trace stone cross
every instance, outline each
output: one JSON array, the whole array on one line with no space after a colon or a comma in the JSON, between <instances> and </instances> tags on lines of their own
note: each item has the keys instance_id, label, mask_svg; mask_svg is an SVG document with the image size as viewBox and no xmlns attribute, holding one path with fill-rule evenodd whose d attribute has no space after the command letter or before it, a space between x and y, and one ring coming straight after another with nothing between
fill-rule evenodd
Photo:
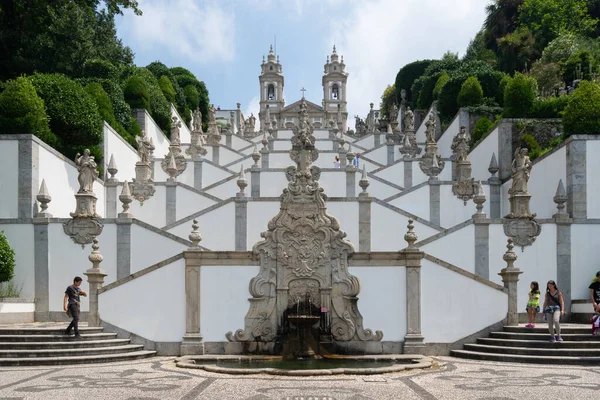
<instances>
[{"instance_id":1,"label":"stone cross","mask_svg":"<svg viewBox=\"0 0 600 400\"><path fill-rule=\"evenodd\" d=\"M302 94L302 98L306 97L305 96L305 92L306 90L303 86L301 90Z\"/></svg>"}]
</instances>

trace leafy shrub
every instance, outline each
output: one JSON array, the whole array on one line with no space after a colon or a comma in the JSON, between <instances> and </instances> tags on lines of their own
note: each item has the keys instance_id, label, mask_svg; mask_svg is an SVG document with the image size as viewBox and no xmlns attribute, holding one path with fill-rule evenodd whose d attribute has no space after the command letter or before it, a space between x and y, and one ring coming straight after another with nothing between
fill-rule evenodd
<instances>
[{"instance_id":1,"label":"leafy shrub","mask_svg":"<svg viewBox=\"0 0 600 400\"><path fill-rule=\"evenodd\" d=\"M513 79L511 79L506 86L505 90L504 103L505 109L504 116L506 117L519 118L527 117L532 109L535 97L536 89L536 83L535 79L519 73L516 73Z\"/></svg>"},{"instance_id":2,"label":"leafy shrub","mask_svg":"<svg viewBox=\"0 0 600 400\"><path fill-rule=\"evenodd\" d=\"M433 101L433 91L439 78L445 70L452 77L452 72L459 68L460 62L453 58L446 58L441 60L436 60L428 66L422 76L415 80L412 88L413 104L416 108L420 108L424 109L430 107Z\"/></svg>"},{"instance_id":3,"label":"leafy shrub","mask_svg":"<svg viewBox=\"0 0 600 400\"><path fill-rule=\"evenodd\" d=\"M37 74L29 77L38 94L44 101L50 121L50 128L58 139L57 149L70 159L77 153L72 149L76 146L89 147L99 144L102 139L102 133L103 123L95 101L86 91L81 84L61 74Z\"/></svg>"},{"instance_id":4,"label":"leafy shrub","mask_svg":"<svg viewBox=\"0 0 600 400\"><path fill-rule=\"evenodd\" d=\"M160 89L167 100L168 101L172 103L175 101L175 97L176 93L169 79L166 75L163 75L158 81Z\"/></svg>"},{"instance_id":5,"label":"leafy shrub","mask_svg":"<svg viewBox=\"0 0 600 400\"><path fill-rule=\"evenodd\" d=\"M444 86L450 79L450 78L449 74L445 71L443 71L436 83L433 90L433 97L434 99L438 99L440 93Z\"/></svg>"},{"instance_id":6,"label":"leafy shrub","mask_svg":"<svg viewBox=\"0 0 600 400\"><path fill-rule=\"evenodd\" d=\"M15 254L3 231L0 231L0 283L10 281L14 276L15 258Z\"/></svg>"},{"instance_id":7,"label":"leafy shrub","mask_svg":"<svg viewBox=\"0 0 600 400\"><path fill-rule=\"evenodd\" d=\"M164 64L158 61L156 61L147 65L146 68L158 79L162 77L162 76L166 76L170 79L173 75L170 69Z\"/></svg>"},{"instance_id":8,"label":"leafy shrub","mask_svg":"<svg viewBox=\"0 0 600 400\"><path fill-rule=\"evenodd\" d=\"M481 117L476 123L473 132L471 140L471 145L472 145L478 142L487 135L493 125L492 121L486 117Z\"/></svg>"},{"instance_id":9,"label":"leafy shrub","mask_svg":"<svg viewBox=\"0 0 600 400\"><path fill-rule=\"evenodd\" d=\"M131 108L124 98L123 90L117 82L112 80L101 79L96 81L100 83L110 99L114 114L116 120L123 125L123 127L129 130L131 126Z\"/></svg>"},{"instance_id":10,"label":"leafy shrub","mask_svg":"<svg viewBox=\"0 0 600 400\"><path fill-rule=\"evenodd\" d=\"M199 95L197 90L195 86L191 85L187 85L184 89L185 96L186 100L186 102L190 110L194 110L194 112L199 105Z\"/></svg>"},{"instance_id":11,"label":"leafy shrub","mask_svg":"<svg viewBox=\"0 0 600 400\"><path fill-rule=\"evenodd\" d=\"M89 59L84 62L83 67L83 77L88 78L95 78L112 80L116 80L118 74L117 69L112 63L106 60L98 59Z\"/></svg>"},{"instance_id":12,"label":"leafy shrub","mask_svg":"<svg viewBox=\"0 0 600 400\"><path fill-rule=\"evenodd\" d=\"M150 114L154 120L163 131L163 132L168 133L171 125L171 109L170 104L164 95L157 79L147 68L137 68L134 73L134 76L138 76L143 80L148 91L150 107Z\"/></svg>"},{"instance_id":13,"label":"leafy shrub","mask_svg":"<svg viewBox=\"0 0 600 400\"><path fill-rule=\"evenodd\" d=\"M539 99L535 99L532 108L530 112L530 117L535 118L562 118L562 115L568 103L569 97L567 96L562 96L560 97L552 97Z\"/></svg>"},{"instance_id":14,"label":"leafy shrub","mask_svg":"<svg viewBox=\"0 0 600 400\"><path fill-rule=\"evenodd\" d=\"M564 72L563 77L566 82L571 82L577 79L592 80L597 69L596 66L596 62L590 52L586 50L576 52L569 57L564 66ZM581 68L581 75L578 79L577 73L577 68ZM592 71L589 70L591 65Z\"/></svg>"},{"instance_id":15,"label":"leafy shrub","mask_svg":"<svg viewBox=\"0 0 600 400\"><path fill-rule=\"evenodd\" d=\"M496 95L496 99L498 103L500 106L504 106L504 95L506 87L508 84L512 79L513 78L509 75L505 75L500 81L498 85L498 87Z\"/></svg>"},{"instance_id":16,"label":"leafy shrub","mask_svg":"<svg viewBox=\"0 0 600 400\"><path fill-rule=\"evenodd\" d=\"M538 60L533 65L529 74L536 79L537 85L541 95L544 97L553 96L562 83L561 68L557 63L544 63Z\"/></svg>"},{"instance_id":17,"label":"leafy shrub","mask_svg":"<svg viewBox=\"0 0 600 400\"><path fill-rule=\"evenodd\" d=\"M94 82L86 86L85 88L95 100L98 106L99 112L103 120L107 122L116 132L132 146L136 144L135 137L131 136L129 132L124 128L122 124L115 119L113 108L109 98L107 94L99 83Z\"/></svg>"},{"instance_id":18,"label":"leafy shrub","mask_svg":"<svg viewBox=\"0 0 600 400\"><path fill-rule=\"evenodd\" d=\"M600 88L597 83L586 81L582 81L579 86L569 97L568 104L564 112L563 123L565 134L568 136L575 134L600 134Z\"/></svg>"},{"instance_id":19,"label":"leafy shrub","mask_svg":"<svg viewBox=\"0 0 600 400\"><path fill-rule=\"evenodd\" d=\"M412 88L415 81L424 74L426 69L434 60L420 60L406 65L400 69L396 76L395 83L397 89L396 96L397 105L401 103L401 90L404 89L406 93L406 101L409 102L413 101L413 95Z\"/></svg>"},{"instance_id":20,"label":"leafy shrub","mask_svg":"<svg viewBox=\"0 0 600 400\"><path fill-rule=\"evenodd\" d=\"M180 67L175 67L170 70L173 75L173 79L183 88L189 85L193 85L197 89L199 96L199 107L202 114L202 118L204 123L208 123L209 95L204 82L198 80L191 72L184 68Z\"/></svg>"},{"instance_id":21,"label":"leafy shrub","mask_svg":"<svg viewBox=\"0 0 600 400\"><path fill-rule=\"evenodd\" d=\"M150 111L149 93L144 81L141 77L137 76L131 76L126 80L124 87L124 97L125 101L129 104L131 108L142 108Z\"/></svg>"},{"instance_id":22,"label":"leafy shrub","mask_svg":"<svg viewBox=\"0 0 600 400\"><path fill-rule=\"evenodd\" d=\"M483 90L479 81L476 77L472 76L465 80L458 95L457 100L459 107L474 106L482 104L483 100Z\"/></svg>"},{"instance_id":23,"label":"leafy shrub","mask_svg":"<svg viewBox=\"0 0 600 400\"><path fill-rule=\"evenodd\" d=\"M56 137L50 130L44 102L38 95L34 87L30 81L24 77L20 77L15 80L8 81L5 89L0 95L0 132L4 134L33 134L52 146L56 145Z\"/></svg>"}]
</instances>

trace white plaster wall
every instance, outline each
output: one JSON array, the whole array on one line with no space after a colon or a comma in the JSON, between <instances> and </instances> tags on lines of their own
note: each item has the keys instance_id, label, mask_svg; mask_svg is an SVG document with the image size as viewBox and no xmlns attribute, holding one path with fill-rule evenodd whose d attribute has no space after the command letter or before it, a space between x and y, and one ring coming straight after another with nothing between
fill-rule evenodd
<instances>
[{"instance_id":1,"label":"white plaster wall","mask_svg":"<svg viewBox=\"0 0 600 400\"><path fill-rule=\"evenodd\" d=\"M421 250L433 256L474 274L475 270L475 260L474 245L475 241L474 230L474 225L469 225L457 231L448 234L426 245L420 247Z\"/></svg>"},{"instance_id":2,"label":"white plaster wall","mask_svg":"<svg viewBox=\"0 0 600 400\"><path fill-rule=\"evenodd\" d=\"M329 130L314 130L313 136L314 134L315 139L328 139L329 137Z\"/></svg>"},{"instance_id":3,"label":"white plaster wall","mask_svg":"<svg viewBox=\"0 0 600 400\"><path fill-rule=\"evenodd\" d=\"M166 225L166 186L155 186L155 191L154 196L145 201L142 206L139 201L135 200L130 204L130 211L136 219L140 220L156 227L162 227ZM117 206L119 212L121 211L119 204ZM121 194L119 190L117 194Z\"/></svg>"},{"instance_id":4,"label":"white plaster wall","mask_svg":"<svg viewBox=\"0 0 600 400\"><path fill-rule=\"evenodd\" d=\"M441 181L452 181L452 171L453 165L452 167L452 162L448 160L444 160L445 165L443 171L438 175L438 179Z\"/></svg>"},{"instance_id":5,"label":"white plaster wall","mask_svg":"<svg viewBox=\"0 0 600 400\"><path fill-rule=\"evenodd\" d=\"M106 202L105 187L101 182L96 181L93 185L93 190L97 197L97 204L96 208L97 214L101 216L105 216ZM75 209L71 210L74 211ZM74 193L73 196L74 199Z\"/></svg>"},{"instance_id":6,"label":"white plaster wall","mask_svg":"<svg viewBox=\"0 0 600 400\"><path fill-rule=\"evenodd\" d=\"M404 235L407 231L408 219L410 218L375 203L372 203L371 238L371 247L372 251L397 251L407 247L407 244L404 239ZM415 221L415 230L421 240L431 236L439 232L434 229Z\"/></svg>"},{"instance_id":7,"label":"white plaster wall","mask_svg":"<svg viewBox=\"0 0 600 400\"><path fill-rule=\"evenodd\" d=\"M39 182L45 180L49 193L52 198L48 210L54 217L70 217L70 213L76 210L76 201L74 195L79 190L79 184L77 180L78 174L77 169L43 147L39 145ZM96 189L97 182L93 187L97 196L100 194ZM102 205L100 201L97 201L97 208Z\"/></svg>"},{"instance_id":8,"label":"white plaster wall","mask_svg":"<svg viewBox=\"0 0 600 400\"><path fill-rule=\"evenodd\" d=\"M206 342L217 341L222 342L227 341L225 334L229 331L233 332L244 327L244 318L249 309L250 305L248 300L251 296L248 290L248 286L251 279L259 273L259 266L202 266L201 271L201 303L200 322L201 332Z\"/></svg>"},{"instance_id":9,"label":"white plaster wall","mask_svg":"<svg viewBox=\"0 0 600 400\"><path fill-rule=\"evenodd\" d=\"M386 180L396 184L404 188L404 162L399 162L401 163L394 164L385 168L380 171L375 173L375 175Z\"/></svg>"},{"instance_id":10,"label":"white plaster wall","mask_svg":"<svg viewBox=\"0 0 600 400\"><path fill-rule=\"evenodd\" d=\"M326 195L330 197L346 197L346 174L345 170L341 169L340 170L332 171L322 172L319 182L320 186L324 188ZM357 178L357 183L360 178L360 174L356 173ZM355 193L358 194L358 191Z\"/></svg>"},{"instance_id":11,"label":"white plaster wall","mask_svg":"<svg viewBox=\"0 0 600 400\"><path fill-rule=\"evenodd\" d=\"M204 188L231 176L232 174L226 171L211 164L207 163L203 163L202 168L202 185Z\"/></svg>"},{"instance_id":12,"label":"white plaster wall","mask_svg":"<svg viewBox=\"0 0 600 400\"><path fill-rule=\"evenodd\" d=\"M510 213L510 207L508 191L512 186L512 179L511 179L501 185L501 216L504 216ZM566 188L566 184L564 181L565 185L565 190ZM534 211L532 210L532 212L536 212Z\"/></svg>"},{"instance_id":13,"label":"white plaster wall","mask_svg":"<svg viewBox=\"0 0 600 400\"><path fill-rule=\"evenodd\" d=\"M320 151L333 151L333 142L329 140L327 141L316 141L315 143L315 147Z\"/></svg>"},{"instance_id":14,"label":"white plaster wall","mask_svg":"<svg viewBox=\"0 0 600 400\"><path fill-rule=\"evenodd\" d=\"M205 247L211 250L218 251L235 250L235 207L233 201L220 207L208 213L202 215L197 218L199 222L199 230L203 236L203 238L200 244ZM179 225L169 230L170 233L181 237L187 240L191 229L192 222L190 221Z\"/></svg>"},{"instance_id":15,"label":"white plaster wall","mask_svg":"<svg viewBox=\"0 0 600 400\"><path fill-rule=\"evenodd\" d=\"M587 214L588 218L600 218L600 182L596 174L600 171L600 158L596 155L600 154L600 141L592 140L588 140L586 143L586 153L587 189ZM566 180L563 180L565 187L566 189ZM565 150L566 155L566 147L560 150Z\"/></svg>"},{"instance_id":16,"label":"white plaster wall","mask_svg":"<svg viewBox=\"0 0 600 400\"><path fill-rule=\"evenodd\" d=\"M149 340L160 342L181 342L185 332L185 260L179 260L99 295L99 310L102 320Z\"/></svg>"},{"instance_id":17,"label":"white plaster wall","mask_svg":"<svg viewBox=\"0 0 600 400\"><path fill-rule=\"evenodd\" d=\"M103 130L104 142L104 169L106 178L110 177L108 171L108 167L111 157L113 155L119 172L114 176L120 181L129 181L130 183L135 176L135 165L139 158L137 152L109 125L105 121Z\"/></svg>"},{"instance_id":18,"label":"white plaster wall","mask_svg":"<svg viewBox=\"0 0 600 400\"><path fill-rule=\"evenodd\" d=\"M98 238L100 247L100 251L103 257L103 261L100 265L107 275L105 278L105 284L111 283L117 280L117 224L104 224L103 230L101 234ZM85 271L93 265L88 261L85 267ZM88 246L85 247L88 255L93 250ZM82 279L86 280L86 277L82 275Z\"/></svg>"},{"instance_id":19,"label":"white plaster wall","mask_svg":"<svg viewBox=\"0 0 600 400\"><path fill-rule=\"evenodd\" d=\"M20 297L27 298L35 298L35 293L34 266L35 268L33 245L34 247L34 227L30 224L0 224L0 231L3 231L8 241L15 253L15 260L14 277L12 281L17 285L21 287L21 293Z\"/></svg>"},{"instance_id":20,"label":"white plaster wall","mask_svg":"<svg viewBox=\"0 0 600 400\"><path fill-rule=\"evenodd\" d=\"M156 157L159 157L154 159L153 172L153 178L155 182L165 182L169 176L166 172L164 172L161 165L162 161L163 156L165 155L158 156L156 152L155 153Z\"/></svg>"},{"instance_id":21,"label":"white plaster wall","mask_svg":"<svg viewBox=\"0 0 600 400\"><path fill-rule=\"evenodd\" d=\"M288 182L285 176L284 172L261 172L260 177L260 191L261 197L277 197L281 195L284 188L287 188Z\"/></svg>"},{"instance_id":22,"label":"white plaster wall","mask_svg":"<svg viewBox=\"0 0 600 400\"><path fill-rule=\"evenodd\" d=\"M285 168L295 163L290 159L289 153L269 153L269 168ZM319 165L318 163L323 157L327 158L322 153L318 160L313 165ZM331 167L331 165L328 161L327 167Z\"/></svg>"},{"instance_id":23,"label":"white plaster wall","mask_svg":"<svg viewBox=\"0 0 600 400\"><path fill-rule=\"evenodd\" d=\"M237 185L237 176L236 178L220 184L206 191L209 195L215 196L221 199L225 199L235 197L240 190L240 189ZM245 176L248 183L248 187L245 190L246 195L249 196L250 195L251 175L249 172L246 172Z\"/></svg>"},{"instance_id":24,"label":"white plaster wall","mask_svg":"<svg viewBox=\"0 0 600 400\"><path fill-rule=\"evenodd\" d=\"M419 161L413 161L412 164L412 185L415 186L421 183L425 182L429 180L429 177L423 173L419 165Z\"/></svg>"},{"instance_id":25,"label":"white plaster wall","mask_svg":"<svg viewBox=\"0 0 600 400\"><path fill-rule=\"evenodd\" d=\"M346 239L350 241L354 246L357 252L359 248L359 220L358 222L359 214L359 206L358 202L351 202L337 201L335 202L331 201L327 203L327 210L329 214L337 218L340 224L340 229L347 233Z\"/></svg>"},{"instance_id":26,"label":"white plaster wall","mask_svg":"<svg viewBox=\"0 0 600 400\"><path fill-rule=\"evenodd\" d=\"M232 148L239 151L239 150L247 147L252 144L251 143L250 141L245 140L237 135L233 135L232 138Z\"/></svg>"},{"instance_id":27,"label":"white plaster wall","mask_svg":"<svg viewBox=\"0 0 600 400\"><path fill-rule=\"evenodd\" d=\"M194 164L192 160L190 159L186 159L187 163L187 166L185 170L177 177L177 181L192 187L194 186Z\"/></svg>"},{"instance_id":28,"label":"white plaster wall","mask_svg":"<svg viewBox=\"0 0 600 400\"><path fill-rule=\"evenodd\" d=\"M472 164L472 177L476 180L486 180L491 176L488 169L492 156L495 152L497 159L499 155L498 141L499 130L497 126L482 142L469 153L468 159Z\"/></svg>"},{"instance_id":29,"label":"white plaster wall","mask_svg":"<svg viewBox=\"0 0 600 400\"><path fill-rule=\"evenodd\" d=\"M369 179L370 184L367 190L372 196L380 199L384 199L392 196L397 194L402 191L391 186L385 182L381 182L377 180L373 179ZM356 182L356 193L359 194L362 190L359 186L359 181L361 177L361 173L357 173Z\"/></svg>"},{"instance_id":30,"label":"white plaster wall","mask_svg":"<svg viewBox=\"0 0 600 400\"><path fill-rule=\"evenodd\" d=\"M506 317L507 309L507 295L500 291L480 283L462 275L423 259L421 271L421 299L422 303L421 312L422 333L426 343L451 343L466 337L502 320Z\"/></svg>"},{"instance_id":31,"label":"white plaster wall","mask_svg":"<svg viewBox=\"0 0 600 400\"><path fill-rule=\"evenodd\" d=\"M460 127L459 114L457 114L453 121L439 139L438 142L438 150L440 155L445 158L449 158L452 154L451 146L454 136L459 133Z\"/></svg>"},{"instance_id":32,"label":"white plaster wall","mask_svg":"<svg viewBox=\"0 0 600 400\"><path fill-rule=\"evenodd\" d=\"M289 151L291 148L291 141L287 140L277 140L273 142L273 149L276 150L282 150Z\"/></svg>"},{"instance_id":33,"label":"white plaster wall","mask_svg":"<svg viewBox=\"0 0 600 400\"><path fill-rule=\"evenodd\" d=\"M366 170L367 172L371 172L374 170L381 168L381 166L375 164L369 161L362 158L360 158L359 165L359 169L363 170L363 166L366 166Z\"/></svg>"},{"instance_id":34,"label":"white plaster wall","mask_svg":"<svg viewBox=\"0 0 600 400\"><path fill-rule=\"evenodd\" d=\"M429 109L427 113L424 117L421 124L417 130L415 135L417 143L425 143L426 141L426 124L425 124L429 119L430 115L433 111L433 107Z\"/></svg>"},{"instance_id":35,"label":"white plaster wall","mask_svg":"<svg viewBox=\"0 0 600 400\"><path fill-rule=\"evenodd\" d=\"M35 303L12 303L0 302L0 315L8 313L31 313L35 312ZM33 322L33 313L30 321Z\"/></svg>"},{"instance_id":36,"label":"white plaster wall","mask_svg":"<svg viewBox=\"0 0 600 400\"><path fill-rule=\"evenodd\" d=\"M354 142L355 143L360 146L366 149L371 149L373 148L375 144L374 139L374 135L371 134L361 139Z\"/></svg>"},{"instance_id":37,"label":"white plaster wall","mask_svg":"<svg viewBox=\"0 0 600 400\"><path fill-rule=\"evenodd\" d=\"M254 166L254 162L252 158L248 157L249 158L240 158L234 163L225 167L229 170L236 173L236 175L239 175L240 170L243 165L244 170L251 168L253 164ZM258 165L261 166L261 162L259 159ZM247 174L251 173L247 170Z\"/></svg>"},{"instance_id":38,"label":"white plaster wall","mask_svg":"<svg viewBox=\"0 0 600 400\"><path fill-rule=\"evenodd\" d=\"M131 274L156 264L185 250L187 246L159 234L155 232L137 225L133 224L131 228ZM191 231L191 223L188 228L188 235Z\"/></svg>"},{"instance_id":39,"label":"white plaster wall","mask_svg":"<svg viewBox=\"0 0 600 400\"><path fill-rule=\"evenodd\" d=\"M547 280L555 280L560 287L560 283L557 278L556 235L556 225L552 224L543 224L541 233L532 246L525 247L524 252L517 246L514 250L518 257L515 263L516 267L523 271L523 274L519 276L518 291L518 296L519 312L524 312L531 281L537 281L540 285L540 289L544 290ZM507 237L505 236L502 224L494 224L490 226L490 250L489 254L490 266L490 280L495 282L501 284L501 278L498 274L502 268L506 268L506 264L503 260L502 257L506 250ZM593 276L589 277L590 283Z\"/></svg>"},{"instance_id":40,"label":"white plaster wall","mask_svg":"<svg viewBox=\"0 0 600 400\"><path fill-rule=\"evenodd\" d=\"M372 160L387 166L387 146L382 146L378 148L363 154L363 155Z\"/></svg>"},{"instance_id":41,"label":"white plaster wall","mask_svg":"<svg viewBox=\"0 0 600 400\"><path fill-rule=\"evenodd\" d=\"M160 128L155 122L147 111L144 110L145 116L146 134L153 140L155 147L154 156L158 158L163 158L169 151L169 141Z\"/></svg>"},{"instance_id":42,"label":"white plaster wall","mask_svg":"<svg viewBox=\"0 0 600 400\"><path fill-rule=\"evenodd\" d=\"M430 213L429 186L425 186L407 193L391 201L390 204L401 209L416 215L426 220L430 220Z\"/></svg>"},{"instance_id":43,"label":"white plaster wall","mask_svg":"<svg viewBox=\"0 0 600 400\"><path fill-rule=\"evenodd\" d=\"M64 233L62 224L58 223L52 223L48 225L49 245L49 280L48 284L49 290L49 310L64 312L63 305L64 294L66 287L72 284L74 276L79 276L83 278L81 288L88 293L89 289L87 281L83 273L92 266L91 262L87 259L92 250L90 245L87 245L82 249L81 245L74 243L71 238ZM100 251L104 252L104 242L106 242L106 247L114 246L114 237L105 239L102 233L99 237ZM81 304L81 311L89 311L89 303L87 298L84 298ZM102 264L100 268L105 269L111 266Z\"/></svg>"},{"instance_id":44,"label":"white plaster wall","mask_svg":"<svg viewBox=\"0 0 600 400\"><path fill-rule=\"evenodd\" d=\"M18 217L18 161L19 153L17 140L0 140L0 169L2 173L0 176L0 218L14 218ZM40 188L34 188L35 191Z\"/></svg>"},{"instance_id":45,"label":"white plaster wall","mask_svg":"<svg viewBox=\"0 0 600 400\"><path fill-rule=\"evenodd\" d=\"M177 208L176 206L176 219L179 220L204 209L213 205L217 202L206 197L180 186L179 185L176 189Z\"/></svg>"},{"instance_id":46,"label":"white plaster wall","mask_svg":"<svg viewBox=\"0 0 600 400\"><path fill-rule=\"evenodd\" d=\"M243 157L240 155L222 146L221 146L219 150L219 164L221 165L225 165L233 162Z\"/></svg>"},{"instance_id":47,"label":"white plaster wall","mask_svg":"<svg viewBox=\"0 0 600 400\"><path fill-rule=\"evenodd\" d=\"M529 192L532 196L530 203L530 209L532 213L536 213L538 218L551 218L557 211L556 205L553 200L560 178L562 180L566 190L566 145L549 156L534 165L531 172L531 176L528 183ZM595 171L587 171L593 174Z\"/></svg>"},{"instance_id":48,"label":"white plaster wall","mask_svg":"<svg viewBox=\"0 0 600 400\"><path fill-rule=\"evenodd\" d=\"M171 115L177 117L177 119L181 122L180 133L179 131L180 138L180 142L183 143L190 143L191 141L191 134L190 130L183 120L182 116L181 116L173 105L172 103L170 104L171 110Z\"/></svg>"},{"instance_id":49,"label":"white plaster wall","mask_svg":"<svg viewBox=\"0 0 600 400\"><path fill-rule=\"evenodd\" d=\"M596 273L600 268L598 261L600 258L600 248L596 240L590 239L599 237L600 233L600 225L576 224L571 226L571 271L572 299L589 299L589 286Z\"/></svg>"},{"instance_id":50,"label":"white plaster wall","mask_svg":"<svg viewBox=\"0 0 600 400\"><path fill-rule=\"evenodd\" d=\"M404 156L401 152L400 154L400 150L399 146L396 145L394 148L394 161L404 160Z\"/></svg>"},{"instance_id":51,"label":"white plaster wall","mask_svg":"<svg viewBox=\"0 0 600 400\"><path fill-rule=\"evenodd\" d=\"M280 203L276 201L271 201L267 202L263 201L249 201L247 207L247 249L251 250L255 243L264 240L260 237L260 233L266 231L268 222L279 213Z\"/></svg>"},{"instance_id":52,"label":"white plaster wall","mask_svg":"<svg viewBox=\"0 0 600 400\"><path fill-rule=\"evenodd\" d=\"M360 280L360 288L358 308L363 317L363 326L373 331L380 330L384 333L383 341L403 341L407 332L406 319L406 267L350 267L349 272ZM381 307L382 293L385 293L385 306Z\"/></svg>"},{"instance_id":53,"label":"white plaster wall","mask_svg":"<svg viewBox=\"0 0 600 400\"><path fill-rule=\"evenodd\" d=\"M471 219L473 214L477 213L476 204L471 200L465 205L463 200L461 200L452 193L452 185L440 185L440 209L441 225L445 228L450 228ZM489 185L482 185L487 200L484 204L483 210L489 218L490 214L490 190Z\"/></svg>"}]
</instances>

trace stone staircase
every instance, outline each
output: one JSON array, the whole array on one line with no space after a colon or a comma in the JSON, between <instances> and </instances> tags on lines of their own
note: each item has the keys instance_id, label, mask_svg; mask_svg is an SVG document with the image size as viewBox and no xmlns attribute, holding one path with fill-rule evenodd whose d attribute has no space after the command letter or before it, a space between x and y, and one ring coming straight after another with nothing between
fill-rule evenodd
<instances>
[{"instance_id":1,"label":"stone staircase","mask_svg":"<svg viewBox=\"0 0 600 400\"><path fill-rule=\"evenodd\" d=\"M456 357L481 360L511 362L553 364L588 365L600 365L600 336L591 336L591 324L562 324L561 329L561 336L565 341L561 342L549 343L550 338L546 323L537 324L535 328L527 328L523 325L511 327L507 326L500 332L491 332L489 338L478 338L475 344L465 344L463 350L452 350L451 355Z\"/></svg>"},{"instance_id":2,"label":"stone staircase","mask_svg":"<svg viewBox=\"0 0 600 400\"><path fill-rule=\"evenodd\" d=\"M131 344L129 339L118 339L116 333L105 333L102 328L87 327L85 323L81 324L80 329L81 339L76 340L71 336L62 335L68 324L64 323L34 323L36 324L0 325L0 366L32 366L100 363L115 361L125 361L151 357L157 352L144 350L142 345Z\"/></svg>"}]
</instances>

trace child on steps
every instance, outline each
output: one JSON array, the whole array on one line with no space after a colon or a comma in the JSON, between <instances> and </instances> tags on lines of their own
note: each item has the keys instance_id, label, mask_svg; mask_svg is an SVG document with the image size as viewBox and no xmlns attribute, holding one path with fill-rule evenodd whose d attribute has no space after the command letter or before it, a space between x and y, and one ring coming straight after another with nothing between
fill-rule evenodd
<instances>
[{"instance_id":1,"label":"child on steps","mask_svg":"<svg viewBox=\"0 0 600 400\"><path fill-rule=\"evenodd\" d=\"M539 305L540 296L539 285L537 281L532 281L530 287L529 298L527 304L526 309L528 316L528 324L525 325L526 327L531 328L535 327L535 323L537 314L540 310Z\"/></svg>"}]
</instances>

